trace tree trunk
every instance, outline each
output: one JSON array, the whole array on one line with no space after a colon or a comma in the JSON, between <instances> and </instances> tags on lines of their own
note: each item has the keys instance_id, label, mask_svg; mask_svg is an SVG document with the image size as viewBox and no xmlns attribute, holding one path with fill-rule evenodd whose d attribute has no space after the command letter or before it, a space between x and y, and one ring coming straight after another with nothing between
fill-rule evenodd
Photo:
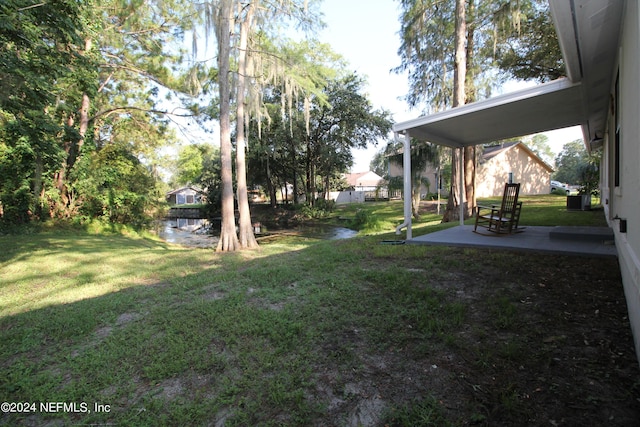
<instances>
[{"instance_id":1,"label":"tree trunk","mask_svg":"<svg viewBox=\"0 0 640 427\"><path fill-rule=\"evenodd\" d=\"M295 167L294 166L293 172L292 181L293 202L295 205L299 204L299 191L297 179L298 179L297 175L297 171Z\"/></svg>"},{"instance_id":2,"label":"tree trunk","mask_svg":"<svg viewBox=\"0 0 640 427\"><path fill-rule=\"evenodd\" d=\"M277 204L276 189L274 184L270 166L270 157L267 152L266 163L267 186L267 190L269 194L270 204L272 208L276 208Z\"/></svg>"},{"instance_id":3,"label":"tree trunk","mask_svg":"<svg viewBox=\"0 0 640 427\"><path fill-rule=\"evenodd\" d=\"M310 205L314 204L313 203L312 188L312 183L313 177L312 172L311 149L310 141L307 136L306 153L306 159L305 163L306 169L306 203Z\"/></svg>"},{"instance_id":4,"label":"tree trunk","mask_svg":"<svg viewBox=\"0 0 640 427\"><path fill-rule=\"evenodd\" d=\"M286 180L285 181L283 187L284 188L283 199L285 200L285 204L289 205L289 199L288 186Z\"/></svg>"},{"instance_id":5,"label":"tree trunk","mask_svg":"<svg viewBox=\"0 0 640 427\"><path fill-rule=\"evenodd\" d=\"M83 93L80 111L80 115L79 132L80 138L77 144L77 155L79 155L81 149L84 144L84 142L88 128L89 122L89 116L88 114L90 106L90 100L89 96L85 93Z\"/></svg>"},{"instance_id":6,"label":"tree trunk","mask_svg":"<svg viewBox=\"0 0 640 427\"><path fill-rule=\"evenodd\" d=\"M464 148L464 173L465 185L466 207L466 216L469 217L473 215L476 207L476 197L475 193L476 183L476 173L475 175L476 167L476 146L470 146Z\"/></svg>"},{"instance_id":7,"label":"tree trunk","mask_svg":"<svg viewBox=\"0 0 640 427\"><path fill-rule=\"evenodd\" d=\"M458 150L452 147L451 160L451 184L450 193L447 202L446 208L443 217L442 222L447 222L454 221L459 219L459 178L459 157Z\"/></svg>"},{"instance_id":8,"label":"tree trunk","mask_svg":"<svg viewBox=\"0 0 640 427\"><path fill-rule=\"evenodd\" d=\"M232 0L221 0L217 12L217 32L219 80L220 112L220 145L222 196L222 216L220 238L217 247L217 251L234 251L238 248L239 244L235 228L235 220L232 173L232 154L230 120L230 85L229 81L230 67L230 37L232 17Z\"/></svg>"},{"instance_id":9,"label":"tree trunk","mask_svg":"<svg viewBox=\"0 0 640 427\"><path fill-rule=\"evenodd\" d=\"M453 106L454 108L465 104L465 90L466 68L466 0L456 0L456 14L455 55L454 84L454 89Z\"/></svg>"},{"instance_id":10,"label":"tree trunk","mask_svg":"<svg viewBox=\"0 0 640 427\"><path fill-rule=\"evenodd\" d=\"M73 160L69 166L71 168L77 159L84 144L85 139L89 124L89 119L90 99L87 93L85 91L82 96L81 105L79 112L79 135L80 137L75 148L75 154ZM89 54L92 48L92 39L88 37L85 41L85 54Z\"/></svg>"},{"instance_id":11,"label":"tree trunk","mask_svg":"<svg viewBox=\"0 0 640 427\"><path fill-rule=\"evenodd\" d=\"M412 195L411 193L412 201L412 215L416 221L420 219L419 206L420 208L420 191L421 185L420 174L413 176L412 181ZM413 171L414 174L417 171Z\"/></svg>"},{"instance_id":12,"label":"tree trunk","mask_svg":"<svg viewBox=\"0 0 640 427\"><path fill-rule=\"evenodd\" d=\"M42 191L43 160L40 152L36 150L35 157L35 171L33 181L33 199L35 202L35 213L38 219L42 219L44 201Z\"/></svg>"},{"instance_id":13,"label":"tree trunk","mask_svg":"<svg viewBox=\"0 0 640 427\"><path fill-rule=\"evenodd\" d=\"M469 0L468 7L466 15L470 23L467 27L467 32L466 39L467 43L466 48L466 65L465 92L466 98L465 102L472 102L476 101L477 96L475 84L475 69L473 64L474 56L474 40L476 12L475 0ZM476 146L465 147L464 154L464 167L465 187L466 209L466 215L470 217L474 215L477 204L475 189L476 189L476 179L477 151Z\"/></svg>"},{"instance_id":14,"label":"tree trunk","mask_svg":"<svg viewBox=\"0 0 640 427\"><path fill-rule=\"evenodd\" d=\"M247 6L245 18L240 25L240 38L238 60L237 95L236 96L237 105L236 110L236 170L237 193L239 216L239 233L238 237L241 248L254 248L259 247L254 235L248 199L246 172L246 144L244 127L245 109L245 87L247 68L246 64L247 56L248 35L255 8L255 3L251 2Z\"/></svg>"},{"instance_id":15,"label":"tree trunk","mask_svg":"<svg viewBox=\"0 0 640 427\"><path fill-rule=\"evenodd\" d=\"M465 43L466 39L466 0L456 0L455 45L454 93L453 104L454 108L465 104L466 53ZM456 149L452 149L452 166L451 187L446 209L442 221L447 222L459 219L459 205L461 197L459 193L459 174L458 170L459 154Z\"/></svg>"},{"instance_id":16,"label":"tree trunk","mask_svg":"<svg viewBox=\"0 0 640 427\"><path fill-rule=\"evenodd\" d=\"M297 205L299 202L299 197L298 195L299 191L297 178L298 180L297 171L297 160L295 150L296 149L292 150L292 163L291 161L292 169L292 179L293 203Z\"/></svg>"},{"instance_id":17,"label":"tree trunk","mask_svg":"<svg viewBox=\"0 0 640 427\"><path fill-rule=\"evenodd\" d=\"M327 174L325 177L324 184L323 199L325 200L329 200L330 196L330 176Z\"/></svg>"}]
</instances>

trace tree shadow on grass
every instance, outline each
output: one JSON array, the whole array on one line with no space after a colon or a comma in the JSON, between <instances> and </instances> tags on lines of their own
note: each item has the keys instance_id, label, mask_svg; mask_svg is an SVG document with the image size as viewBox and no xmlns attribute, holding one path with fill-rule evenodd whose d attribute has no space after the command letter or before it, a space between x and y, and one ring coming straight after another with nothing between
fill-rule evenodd
<instances>
[{"instance_id":1,"label":"tree shadow on grass","mask_svg":"<svg viewBox=\"0 0 640 427\"><path fill-rule=\"evenodd\" d=\"M635 358L617 263L612 260L550 256L464 249L374 245L375 238L298 245L295 252L265 247L259 252L229 254L178 250L160 245L95 238L63 241L41 240L52 248L31 247L41 258L75 257L75 268L88 273L110 259L119 269L114 278L99 270L95 276L69 276L64 284L79 290L111 284L109 293L41 306L0 318L0 400L18 402L82 402L109 405L109 412L4 413L0 423L41 425L61 419L69 422L150 425L195 425L225 423L237 425L400 425L432 415L432 420L451 425L544 425L551 423L633 425L640 415L638 362ZM56 279L53 273L40 283L34 274L24 277L25 285L49 286Z\"/></svg>"}]
</instances>

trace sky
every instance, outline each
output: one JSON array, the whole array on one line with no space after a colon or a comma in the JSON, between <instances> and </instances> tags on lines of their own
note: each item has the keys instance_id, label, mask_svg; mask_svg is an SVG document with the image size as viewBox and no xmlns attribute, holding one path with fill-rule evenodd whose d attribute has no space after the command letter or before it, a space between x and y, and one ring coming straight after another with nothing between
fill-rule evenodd
<instances>
[{"instance_id":1,"label":"sky","mask_svg":"<svg viewBox=\"0 0 640 427\"><path fill-rule=\"evenodd\" d=\"M321 7L327 27L318 35L320 40L331 45L333 50L346 58L352 70L367 78L368 86L366 90L375 109L383 108L391 112L394 122L401 122L421 116L418 110L409 110L407 104L400 99L408 90L407 76L394 74L390 70L400 65L400 59L397 53L400 42L398 32L400 27L398 0L323 0ZM561 151L564 144L583 137L579 127L575 127L544 133L555 155ZM372 145L367 150L354 150L354 165L351 172L361 172L369 170L369 164L374 154L386 145L386 141L379 141L376 147ZM517 85L510 85L502 89L503 94L524 87Z\"/></svg>"}]
</instances>

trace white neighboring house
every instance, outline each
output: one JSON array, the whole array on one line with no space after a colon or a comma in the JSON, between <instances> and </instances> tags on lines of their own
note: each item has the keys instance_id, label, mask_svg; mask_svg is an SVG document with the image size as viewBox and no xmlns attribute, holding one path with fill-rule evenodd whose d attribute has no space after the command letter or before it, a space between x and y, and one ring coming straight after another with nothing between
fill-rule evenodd
<instances>
[{"instance_id":1,"label":"white neighboring house","mask_svg":"<svg viewBox=\"0 0 640 427\"><path fill-rule=\"evenodd\" d=\"M343 177L351 189L343 191L334 191L329 193L329 199L334 200L337 204L348 203L359 203L375 199L388 197L386 193L387 188L381 189L380 186L384 181L382 177L371 171L366 172L343 174Z\"/></svg>"},{"instance_id":2,"label":"white neighboring house","mask_svg":"<svg viewBox=\"0 0 640 427\"><path fill-rule=\"evenodd\" d=\"M375 191L378 187L383 181L383 178L374 172L370 171L354 173L345 174L343 175L348 184L352 188L357 191Z\"/></svg>"},{"instance_id":3,"label":"white neighboring house","mask_svg":"<svg viewBox=\"0 0 640 427\"><path fill-rule=\"evenodd\" d=\"M457 149L469 146L577 125L582 127L585 143L589 151L601 150L600 179L601 197L606 218L614 233L623 284L637 355L640 362L640 166L640 9L639 0L550 0L551 13L566 67L567 77L533 87L394 125L396 135L404 135L404 153L409 153L410 136ZM405 205L405 221L399 228L407 228L407 238L411 239L411 215L410 206Z\"/></svg>"}]
</instances>

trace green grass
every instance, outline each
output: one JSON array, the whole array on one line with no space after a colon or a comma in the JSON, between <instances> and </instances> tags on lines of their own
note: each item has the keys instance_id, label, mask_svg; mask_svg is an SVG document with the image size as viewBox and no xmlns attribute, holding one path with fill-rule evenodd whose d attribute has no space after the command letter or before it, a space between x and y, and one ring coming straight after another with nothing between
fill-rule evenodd
<instances>
[{"instance_id":1,"label":"green grass","mask_svg":"<svg viewBox=\"0 0 640 427\"><path fill-rule=\"evenodd\" d=\"M534 226L571 226L575 225L592 226L606 226L606 220L604 216L602 208L595 205L597 198L592 198L593 209L589 211L567 211L566 206L566 195L551 194L540 196L520 196L518 200L523 202L523 206L520 220L520 224ZM495 199L483 199L479 200L479 204L495 203L500 204L500 198Z\"/></svg>"},{"instance_id":2,"label":"green grass","mask_svg":"<svg viewBox=\"0 0 640 427\"><path fill-rule=\"evenodd\" d=\"M393 372L412 369L442 351L449 354L462 347L490 367L496 357L518 364L524 352L518 340L495 348L468 349L462 342L479 304L458 297L457 291L439 285L457 280L451 272L462 271L471 278L488 271L481 261L487 258L475 251L421 246L379 246L382 234L336 242L319 242L292 238L278 240L256 251L222 254L200 249L182 249L151 238L53 230L34 234L0 236L0 402L83 402L109 405L109 413L0 414L0 425L43 424L56 419L65 423L135 425L210 425L223 419L226 426L265 425L309 425L326 423L329 409L366 395L369 375L375 366L394 363ZM443 425L451 423L441 402L429 396L419 400L399 394L383 410L390 425ZM492 327L509 330L519 325L513 299L495 296L485 309ZM558 204L525 200L525 212L542 223L567 215ZM399 221L397 202L365 204L371 215L391 224ZM500 391L505 406L515 406L513 389ZM424 232L435 219L427 214L418 227ZM493 254L493 264L511 265L512 261ZM356 213L345 207L338 215Z\"/></svg>"},{"instance_id":3,"label":"green grass","mask_svg":"<svg viewBox=\"0 0 640 427\"><path fill-rule=\"evenodd\" d=\"M523 202L520 224L524 226L568 226L573 225L596 226L607 226L601 207L594 205L594 209L587 211L566 211L566 196L554 194L548 195L520 196L519 200ZM333 223L349 226L356 222L362 234L373 234L388 233L391 239L396 226L404 222L403 211L403 201L395 201L386 202L371 202L356 204L338 205L332 219ZM457 221L441 224L442 215L434 212L422 214L420 220L412 220L412 230L414 236L441 230L449 227L459 225ZM501 197L478 199L478 205L487 205L500 204ZM474 218L465 220L465 224L474 224ZM359 216L365 219L365 221L355 221ZM441 202L446 205L446 199ZM593 199L594 203L598 199ZM445 206L441 208L443 212Z\"/></svg>"}]
</instances>

